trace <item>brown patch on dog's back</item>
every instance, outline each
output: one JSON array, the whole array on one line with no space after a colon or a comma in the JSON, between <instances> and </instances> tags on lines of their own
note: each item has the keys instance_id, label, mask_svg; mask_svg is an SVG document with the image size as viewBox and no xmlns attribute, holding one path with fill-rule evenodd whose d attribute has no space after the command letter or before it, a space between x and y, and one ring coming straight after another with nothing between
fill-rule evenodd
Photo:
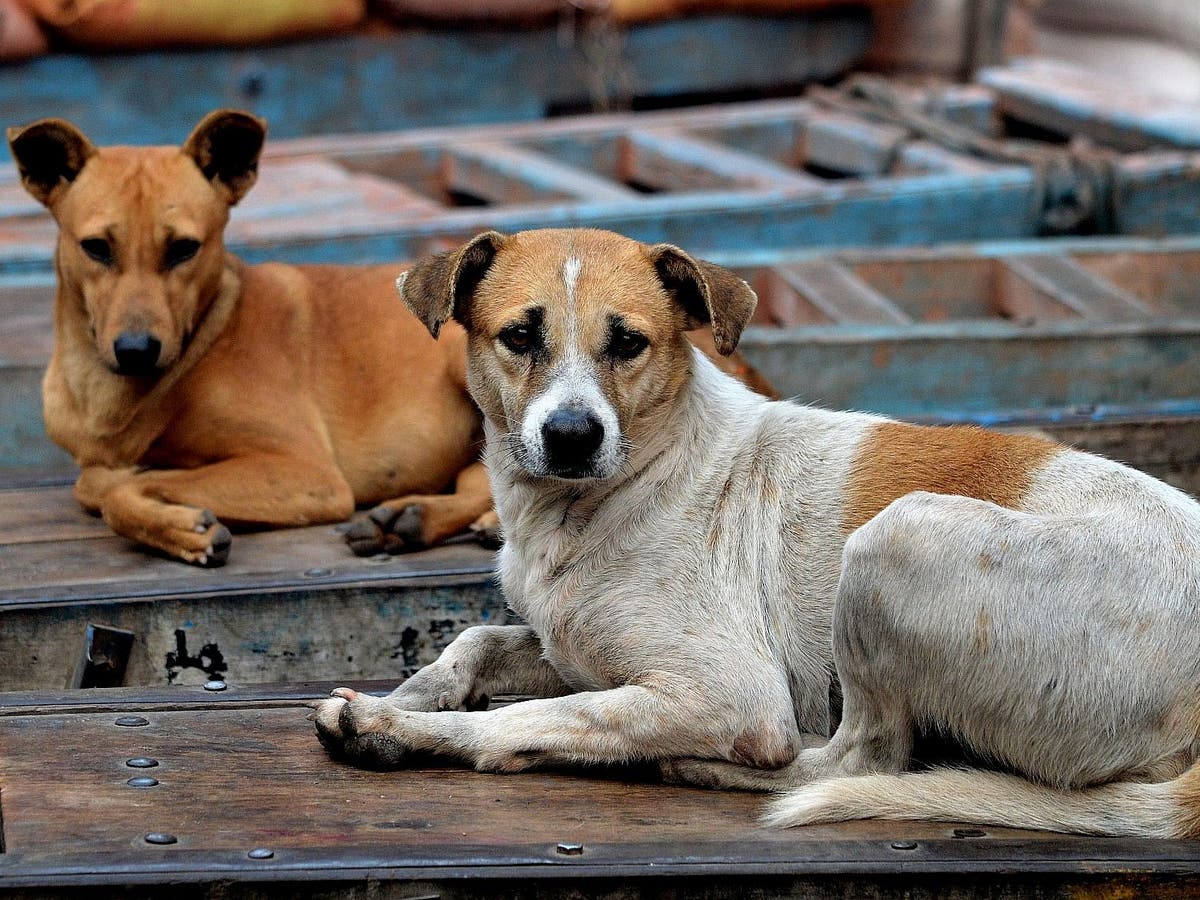
<instances>
[{"instance_id":1,"label":"brown patch on dog's back","mask_svg":"<svg viewBox=\"0 0 1200 900\"><path fill-rule=\"evenodd\" d=\"M843 530L848 533L866 523L893 501L915 491L964 496L989 501L1008 508L1019 508L1035 471L1062 448L1051 441L1024 435L1008 435L971 426L932 427L886 422L872 427L861 443L848 480L843 515Z\"/></svg>"}]
</instances>

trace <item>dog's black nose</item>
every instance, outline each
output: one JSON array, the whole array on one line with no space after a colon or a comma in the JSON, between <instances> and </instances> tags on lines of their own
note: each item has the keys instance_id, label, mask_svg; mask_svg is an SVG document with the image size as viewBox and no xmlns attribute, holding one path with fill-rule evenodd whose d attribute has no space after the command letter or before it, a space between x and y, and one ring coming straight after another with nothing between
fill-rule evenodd
<instances>
[{"instance_id":1,"label":"dog's black nose","mask_svg":"<svg viewBox=\"0 0 1200 900\"><path fill-rule=\"evenodd\" d=\"M600 446L604 438L604 426L591 411L565 407L556 410L547 417L541 428L544 449L551 466L557 469L575 469L585 466Z\"/></svg>"},{"instance_id":2,"label":"dog's black nose","mask_svg":"<svg viewBox=\"0 0 1200 900\"><path fill-rule=\"evenodd\" d=\"M123 332L114 340L113 349L119 374L137 376L152 374L155 370L161 350L161 342L147 332Z\"/></svg>"}]
</instances>

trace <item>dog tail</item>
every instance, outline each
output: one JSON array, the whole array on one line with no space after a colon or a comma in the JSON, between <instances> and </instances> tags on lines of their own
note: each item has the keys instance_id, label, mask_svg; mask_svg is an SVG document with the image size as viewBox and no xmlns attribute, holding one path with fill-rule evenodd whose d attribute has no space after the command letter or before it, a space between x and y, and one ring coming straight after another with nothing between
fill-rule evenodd
<instances>
[{"instance_id":1,"label":"dog tail","mask_svg":"<svg viewBox=\"0 0 1200 900\"><path fill-rule=\"evenodd\" d=\"M1175 779L1158 783L1119 782L1077 790L1063 790L1040 785L1015 776L978 770L942 769L898 775L872 775L832 778L787 793L771 803L763 817L766 824L783 827L867 818L961 822L1096 835L1159 838L1200 838L1200 761Z\"/></svg>"}]
</instances>

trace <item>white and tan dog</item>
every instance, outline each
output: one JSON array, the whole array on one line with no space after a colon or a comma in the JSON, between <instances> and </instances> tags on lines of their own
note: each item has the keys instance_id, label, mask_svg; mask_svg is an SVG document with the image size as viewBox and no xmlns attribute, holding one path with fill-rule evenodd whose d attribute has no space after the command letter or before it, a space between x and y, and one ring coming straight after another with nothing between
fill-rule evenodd
<instances>
[{"instance_id":1,"label":"white and tan dog","mask_svg":"<svg viewBox=\"0 0 1200 900\"><path fill-rule=\"evenodd\" d=\"M488 469L507 541L499 557L504 593L528 626L470 628L434 662L384 699L341 689L317 708L317 733L332 752L366 765L397 766L414 754L446 755L487 771L512 772L540 765L658 760L673 779L716 787L791 791L770 807L769 821L789 825L862 817L928 818L1096 833L1170 837L1200 834L1200 506L1178 491L1116 463L1039 440L966 428L929 428L763 400L720 372L683 340L685 329L710 320L719 350L732 352L755 304L754 294L734 276L668 245L648 246L602 231L484 233L460 250L418 263L401 286L405 301L433 332L452 317L468 329L470 389L486 415ZM906 772L916 729L944 732L1014 775L965 769ZM806 736L829 734L835 665L845 705L834 738L811 750ZM530 693L545 698L474 712L498 692Z\"/></svg>"}]
</instances>

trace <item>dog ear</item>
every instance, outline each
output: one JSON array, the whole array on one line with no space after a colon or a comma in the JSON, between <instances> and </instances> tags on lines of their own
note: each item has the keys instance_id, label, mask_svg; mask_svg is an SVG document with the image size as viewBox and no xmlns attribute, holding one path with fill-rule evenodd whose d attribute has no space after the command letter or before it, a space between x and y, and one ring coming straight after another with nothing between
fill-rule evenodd
<instances>
[{"instance_id":1,"label":"dog ear","mask_svg":"<svg viewBox=\"0 0 1200 900\"><path fill-rule=\"evenodd\" d=\"M81 131L69 122L61 119L44 119L23 128L15 127L7 129L7 139L23 185L28 192L43 205L50 206L59 194L59 189L73 182L90 157L96 153L96 148Z\"/></svg>"},{"instance_id":2,"label":"dog ear","mask_svg":"<svg viewBox=\"0 0 1200 900\"><path fill-rule=\"evenodd\" d=\"M746 282L724 268L694 258L676 246L660 244L647 248L650 258L663 285L681 307L694 327L710 323L718 353L728 356L735 350L743 330L753 314L757 301L756 295Z\"/></svg>"},{"instance_id":3,"label":"dog ear","mask_svg":"<svg viewBox=\"0 0 1200 900\"><path fill-rule=\"evenodd\" d=\"M396 284L402 300L413 314L424 323L432 335L436 338L442 325L451 317L469 329L470 302L476 289L485 276L499 250L509 239L494 230L479 235L457 250L425 258L401 275Z\"/></svg>"},{"instance_id":4,"label":"dog ear","mask_svg":"<svg viewBox=\"0 0 1200 900\"><path fill-rule=\"evenodd\" d=\"M235 205L253 186L257 177L258 162L266 134L266 122L244 111L225 109L215 111L204 117L184 143L183 152L192 158L208 180L227 194L229 205Z\"/></svg>"}]
</instances>

